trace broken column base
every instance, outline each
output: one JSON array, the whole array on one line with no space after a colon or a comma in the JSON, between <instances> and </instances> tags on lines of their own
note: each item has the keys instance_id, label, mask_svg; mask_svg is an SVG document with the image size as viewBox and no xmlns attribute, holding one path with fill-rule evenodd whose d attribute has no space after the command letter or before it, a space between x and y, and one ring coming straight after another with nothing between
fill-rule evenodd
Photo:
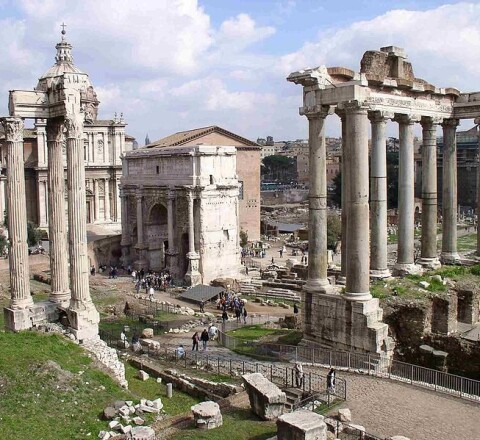
<instances>
[{"instance_id":1,"label":"broken column base","mask_svg":"<svg viewBox=\"0 0 480 440\"><path fill-rule=\"evenodd\" d=\"M441 263L445 265L455 265L460 264L461 259L459 254L455 252L442 252L440 258Z\"/></svg>"},{"instance_id":2,"label":"broken column base","mask_svg":"<svg viewBox=\"0 0 480 440\"><path fill-rule=\"evenodd\" d=\"M389 356L393 355L393 344L391 339L388 335L388 325L382 322L383 311L379 306L379 300L375 298L364 301L355 301L347 299L344 295L333 295L313 294L303 291L302 296L304 319L304 336L303 345L313 345L340 350L354 351L366 353L376 353Z\"/></svg>"},{"instance_id":3,"label":"broken column base","mask_svg":"<svg viewBox=\"0 0 480 440\"><path fill-rule=\"evenodd\" d=\"M82 309L78 307L67 309L65 310L67 314L69 322L69 330L79 342L86 339L98 339L99 329L98 325L100 320L100 316L93 303L89 302L90 303L81 303Z\"/></svg>"},{"instance_id":4,"label":"broken column base","mask_svg":"<svg viewBox=\"0 0 480 440\"><path fill-rule=\"evenodd\" d=\"M420 265L425 269L431 270L435 270L440 268L442 264L438 258L420 258L420 260L418 260L418 264Z\"/></svg>"},{"instance_id":5,"label":"broken column base","mask_svg":"<svg viewBox=\"0 0 480 440\"><path fill-rule=\"evenodd\" d=\"M190 252L186 255L189 261L188 271L185 275L185 279L188 286L195 286L202 283L202 277L198 269L200 257L198 253L194 252Z\"/></svg>"},{"instance_id":6,"label":"broken column base","mask_svg":"<svg viewBox=\"0 0 480 440\"><path fill-rule=\"evenodd\" d=\"M423 268L421 266L414 263L396 263L393 270L393 275L396 276L402 276L409 275L420 274L423 272Z\"/></svg>"},{"instance_id":7,"label":"broken column base","mask_svg":"<svg viewBox=\"0 0 480 440\"><path fill-rule=\"evenodd\" d=\"M5 325L6 329L17 332L18 331L27 330L41 323L58 321L59 317L59 313L58 304L50 301L44 301L36 303L24 308L13 308L5 307L4 309Z\"/></svg>"},{"instance_id":8,"label":"broken column base","mask_svg":"<svg viewBox=\"0 0 480 440\"><path fill-rule=\"evenodd\" d=\"M379 270L377 269L371 269L370 272L370 277L374 279L379 279L390 278L392 275L389 269L388 268L386 269Z\"/></svg>"}]
</instances>

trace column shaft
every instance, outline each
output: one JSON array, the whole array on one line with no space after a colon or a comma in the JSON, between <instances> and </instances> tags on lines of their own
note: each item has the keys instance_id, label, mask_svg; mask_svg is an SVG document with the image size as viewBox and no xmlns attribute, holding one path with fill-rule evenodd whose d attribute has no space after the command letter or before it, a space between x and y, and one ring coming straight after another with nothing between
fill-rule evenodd
<instances>
[{"instance_id":1,"label":"column shaft","mask_svg":"<svg viewBox=\"0 0 480 440\"><path fill-rule=\"evenodd\" d=\"M194 253L195 251L195 247L194 224L194 201L193 196L190 192L187 196L188 206L188 215L189 237L189 253Z\"/></svg>"},{"instance_id":2,"label":"column shaft","mask_svg":"<svg viewBox=\"0 0 480 440\"><path fill-rule=\"evenodd\" d=\"M342 131L342 140L341 185L341 273L338 282L344 284L346 283L347 265L348 262L347 257L347 249L348 241L347 237L348 211L348 204L349 196L348 192L349 186L349 173L347 168L349 155L348 148L347 127L345 114L343 111L340 117L341 117Z\"/></svg>"},{"instance_id":3,"label":"column shaft","mask_svg":"<svg viewBox=\"0 0 480 440\"><path fill-rule=\"evenodd\" d=\"M459 121L455 119L447 119L442 123L443 133L443 164L442 187L442 247L441 258L443 263L448 264L454 264L459 260L459 256L457 252L457 166L456 131Z\"/></svg>"},{"instance_id":4,"label":"column shaft","mask_svg":"<svg viewBox=\"0 0 480 440\"><path fill-rule=\"evenodd\" d=\"M480 123L480 118L476 118L474 121L477 126L477 134L478 138L477 155L476 159L477 165L477 169L476 176L477 180L476 185L476 211L477 219L476 223L477 231L477 240L476 253L477 257L480 256L480 233L478 232L478 228L480 217L480 132L478 126Z\"/></svg>"},{"instance_id":5,"label":"column shaft","mask_svg":"<svg viewBox=\"0 0 480 440\"><path fill-rule=\"evenodd\" d=\"M23 121L18 118L6 118L2 120L4 125L7 155L7 199L8 227L10 244L9 257L11 301L10 305L11 309L24 309L34 304L30 292L28 250L27 241L27 223L26 208L24 162L23 130L24 126Z\"/></svg>"},{"instance_id":6,"label":"column shaft","mask_svg":"<svg viewBox=\"0 0 480 440\"><path fill-rule=\"evenodd\" d=\"M414 205L414 154L413 131L413 124L419 119L415 117L405 115L401 115L395 119L399 124L399 140L400 144L399 159L399 183L398 206L398 243L397 262L394 269L398 272L416 272L414 249L414 230L415 226Z\"/></svg>"},{"instance_id":7,"label":"column shaft","mask_svg":"<svg viewBox=\"0 0 480 440\"><path fill-rule=\"evenodd\" d=\"M168 253L170 254L174 253L175 249L174 240L174 226L173 205L175 194L173 191L168 194L167 216L168 226Z\"/></svg>"},{"instance_id":8,"label":"column shaft","mask_svg":"<svg viewBox=\"0 0 480 440\"><path fill-rule=\"evenodd\" d=\"M380 112L375 112L370 115L372 138L371 161L371 190L370 197L371 219L370 268L372 276L383 278L391 275L387 265L388 261L388 253L387 246L388 238L387 229L388 225L387 212L387 177L386 154L386 141L385 132L386 122L385 115Z\"/></svg>"},{"instance_id":9,"label":"column shaft","mask_svg":"<svg viewBox=\"0 0 480 440\"><path fill-rule=\"evenodd\" d=\"M425 267L432 268L436 268L440 265L437 256L437 158L436 131L437 123L430 118L422 118L422 135L423 139L422 154L422 226L421 249L421 257L420 264Z\"/></svg>"},{"instance_id":10,"label":"column shaft","mask_svg":"<svg viewBox=\"0 0 480 440\"><path fill-rule=\"evenodd\" d=\"M143 236L143 211L142 200L142 196L141 194L137 194L137 199L136 197L137 203L137 246L143 246L144 239Z\"/></svg>"},{"instance_id":11,"label":"column shaft","mask_svg":"<svg viewBox=\"0 0 480 440\"><path fill-rule=\"evenodd\" d=\"M63 129L64 127L62 121L52 119L48 121L47 129L48 167L48 215L50 250L51 282L51 289L50 300L59 303L66 303L70 298L69 279L68 275L67 242L67 226L65 220L65 185L63 161L62 147L64 140Z\"/></svg>"},{"instance_id":12,"label":"column shaft","mask_svg":"<svg viewBox=\"0 0 480 440\"><path fill-rule=\"evenodd\" d=\"M70 265L71 310L81 310L87 307L92 303L89 290L89 276L87 250L86 217L86 198L85 181L83 128L83 112L66 118L65 122L67 130L67 171L68 193L68 226Z\"/></svg>"},{"instance_id":13,"label":"column shaft","mask_svg":"<svg viewBox=\"0 0 480 440\"><path fill-rule=\"evenodd\" d=\"M350 176L349 189L348 222L348 252L347 256L348 262L345 295L348 299L364 301L372 298L369 291L370 284L369 271L369 206L368 201L369 193L368 144L368 125L367 108L355 103L350 103L346 107L347 136L349 144L349 154L347 168Z\"/></svg>"},{"instance_id":14,"label":"column shaft","mask_svg":"<svg viewBox=\"0 0 480 440\"><path fill-rule=\"evenodd\" d=\"M111 217L110 198L110 191L109 178L105 179L105 219L106 223L111 221Z\"/></svg>"},{"instance_id":15,"label":"column shaft","mask_svg":"<svg viewBox=\"0 0 480 440\"><path fill-rule=\"evenodd\" d=\"M130 237L128 231L128 207L127 205L128 199L122 188L120 190L120 201L122 213L122 219L125 219L121 223L121 229L122 235L121 239L122 259L122 264L126 267L130 263L128 260L129 253Z\"/></svg>"},{"instance_id":16,"label":"column shaft","mask_svg":"<svg viewBox=\"0 0 480 440\"><path fill-rule=\"evenodd\" d=\"M94 185L94 191L95 215L95 222L99 222L100 218L100 212L99 199L100 201L99 192L99 188L98 179L94 179L93 181Z\"/></svg>"},{"instance_id":17,"label":"column shaft","mask_svg":"<svg viewBox=\"0 0 480 440\"><path fill-rule=\"evenodd\" d=\"M327 112L320 112L307 115L309 123L309 226L308 240L309 242L308 255L308 278L305 288L310 291L316 291L325 292L330 288L327 276L327 213L326 198L327 194L326 173L326 151L324 131L324 125Z\"/></svg>"}]
</instances>

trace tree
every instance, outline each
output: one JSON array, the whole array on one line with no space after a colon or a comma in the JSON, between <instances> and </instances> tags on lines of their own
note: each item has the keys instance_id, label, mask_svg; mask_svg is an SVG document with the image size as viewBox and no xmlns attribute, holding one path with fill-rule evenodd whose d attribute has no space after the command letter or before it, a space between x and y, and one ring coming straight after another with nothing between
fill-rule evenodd
<instances>
[{"instance_id":1,"label":"tree","mask_svg":"<svg viewBox=\"0 0 480 440\"><path fill-rule=\"evenodd\" d=\"M0 255L4 255L5 253L6 248L8 247L8 243L7 239L3 233L1 234L0 235Z\"/></svg>"},{"instance_id":2,"label":"tree","mask_svg":"<svg viewBox=\"0 0 480 440\"><path fill-rule=\"evenodd\" d=\"M33 222L28 222L27 225L27 239L28 245L29 247L34 246L38 244L41 238L41 233Z\"/></svg>"},{"instance_id":3,"label":"tree","mask_svg":"<svg viewBox=\"0 0 480 440\"><path fill-rule=\"evenodd\" d=\"M279 181L279 182L288 184L292 181L297 180L296 159L291 157L276 155L266 156L262 161L262 165L261 170L262 180Z\"/></svg>"},{"instance_id":4,"label":"tree","mask_svg":"<svg viewBox=\"0 0 480 440\"><path fill-rule=\"evenodd\" d=\"M341 205L341 196L342 176L341 171L339 171L335 177L333 179L334 192L331 196L331 200L333 204L340 207Z\"/></svg>"},{"instance_id":5,"label":"tree","mask_svg":"<svg viewBox=\"0 0 480 440\"><path fill-rule=\"evenodd\" d=\"M248 233L242 229L241 229L239 234L240 240L240 246L243 248L247 246L248 242Z\"/></svg>"},{"instance_id":6,"label":"tree","mask_svg":"<svg viewBox=\"0 0 480 440\"><path fill-rule=\"evenodd\" d=\"M342 227L341 222L341 218L337 215L332 213L328 214L327 221L327 248L333 250L334 250L337 243L340 240Z\"/></svg>"}]
</instances>

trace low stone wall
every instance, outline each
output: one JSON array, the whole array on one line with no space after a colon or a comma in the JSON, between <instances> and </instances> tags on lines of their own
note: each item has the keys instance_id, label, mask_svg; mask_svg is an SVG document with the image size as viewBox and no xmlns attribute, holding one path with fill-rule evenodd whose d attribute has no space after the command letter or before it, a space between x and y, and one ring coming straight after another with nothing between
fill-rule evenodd
<instances>
[{"instance_id":1,"label":"low stone wall","mask_svg":"<svg viewBox=\"0 0 480 440\"><path fill-rule=\"evenodd\" d=\"M130 358L131 364L137 368L141 369L154 377L160 377L165 383L169 382L173 383L175 388L193 396L205 399L217 400L237 393L244 390L240 387L225 383L218 383L199 378L192 377L184 374L179 373L175 370L169 369L166 370L138 358Z\"/></svg>"}]
</instances>

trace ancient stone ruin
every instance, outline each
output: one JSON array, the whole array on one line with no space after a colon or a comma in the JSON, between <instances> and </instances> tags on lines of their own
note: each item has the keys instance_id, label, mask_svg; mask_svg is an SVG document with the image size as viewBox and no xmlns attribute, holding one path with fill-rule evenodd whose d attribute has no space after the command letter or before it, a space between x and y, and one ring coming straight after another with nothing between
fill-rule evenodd
<instances>
[{"instance_id":1,"label":"ancient stone ruin","mask_svg":"<svg viewBox=\"0 0 480 440\"><path fill-rule=\"evenodd\" d=\"M403 49L391 46L375 51L367 51L362 58L360 73L341 67L320 67L294 72L286 79L303 87L303 104L299 112L309 120L310 174L309 211L309 256L308 279L303 293L302 308L307 343L324 345L337 348L380 353L390 356L393 348L378 302L370 295L370 277L388 277L387 256L386 143L385 126L388 118L398 123L400 144L399 171L398 251L394 272L401 275L420 271L421 267L436 268L440 263L451 264L460 261L457 249L457 203L456 128L460 120L480 117L480 93L460 93L456 88L440 88L414 76L413 69ZM333 290L327 277L327 203L325 129L326 117L335 113L341 118L343 146L342 179L342 239L345 244L342 253L341 274L345 283L345 291L341 294ZM418 266L414 259L414 160L413 125L420 122L423 132L422 166L423 172L421 257ZM442 251L439 261L436 250L437 222L437 190L436 129L440 124L443 129L443 212ZM368 121L372 128L371 171L369 175Z\"/></svg>"},{"instance_id":2,"label":"ancient stone ruin","mask_svg":"<svg viewBox=\"0 0 480 440\"><path fill-rule=\"evenodd\" d=\"M250 405L253 412L259 417L264 420L274 420L285 412L286 394L282 390L259 373L250 373L242 376L244 385L249 397Z\"/></svg>"}]
</instances>

